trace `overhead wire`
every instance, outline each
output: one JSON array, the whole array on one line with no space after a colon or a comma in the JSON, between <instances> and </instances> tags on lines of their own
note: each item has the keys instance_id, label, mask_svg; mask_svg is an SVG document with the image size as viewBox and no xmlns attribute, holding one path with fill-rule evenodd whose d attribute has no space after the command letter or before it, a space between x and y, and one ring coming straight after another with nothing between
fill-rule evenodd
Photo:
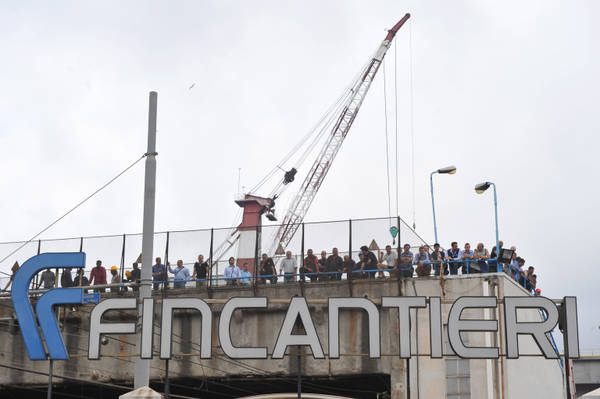
<instances>
[{"instance_id":1,"label":"overhead wire","mask_svg":"<svg viewBox=\"0 0 600 399\"><path fill-rule=\"evenodd\" d=\"M29 239L21 244L21 245L0 260L0 264L19 251L28 244L35 239L48 230L82 205L101 191L112 183L129 170L134 166L140 161L148 155L144 154L128 166L111 179L67 211ZM0 273L11 276L10 274L2 271Z\"/></svg>"}]
</instances>

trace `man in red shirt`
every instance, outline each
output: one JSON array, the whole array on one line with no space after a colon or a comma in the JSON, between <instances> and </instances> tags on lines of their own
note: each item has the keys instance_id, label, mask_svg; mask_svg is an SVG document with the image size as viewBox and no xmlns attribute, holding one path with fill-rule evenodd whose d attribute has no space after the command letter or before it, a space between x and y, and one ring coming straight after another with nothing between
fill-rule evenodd
<instances>
[{"instance_id":1,"label":"man in red shirt","mask_svg":"<svg viewBox=\"0 0 600 399\"><path fill-rule=\"evenodd\" d=\"M97 259L96 267L92 268L90 274L89 285L106 285L106 269L102 265L102 261ZM98 288L93 290L95 292L105 292L105 288Z\"/></svg>"}]
</instances>

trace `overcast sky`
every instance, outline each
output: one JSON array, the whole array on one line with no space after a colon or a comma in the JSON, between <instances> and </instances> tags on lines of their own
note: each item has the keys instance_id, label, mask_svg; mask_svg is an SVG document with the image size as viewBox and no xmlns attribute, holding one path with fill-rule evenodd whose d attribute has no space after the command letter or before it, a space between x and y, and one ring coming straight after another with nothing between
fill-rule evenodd
<instances>
[{"instance_id":1,"label":"overcast sky","mask_svg":"<svg viewBox=\"0 0 600 399\"><path fill-rule=\"evenodd\" d=\"M600 3L593 1L484 2L480 1L341 1L163 2L1 2L0 7L1 62L0 67L0 181L1 241L26 240L145 152L148 91L159 92L156 230L169 230L229 226L235 218L238 169L243 187L253 187L309 129L375 50L390 27L408 11L413 17L397 35L400 216L413 223L410 110L409 36L412 40L414 131L415 220L417 232L433 243L433 233L428 174L451 163L459 167L456 176L435 176L439 238L442 244L484 241L490 249L494 240L492 192L477 196L472 187L485 179L497 183L501 239L535 267L544 296L578 295L582 349L600 349L599 266L597 251L600 221L594 206L599 193L597 161L600 91L598 42ZM307 221L388 216L385 156L383 77L381 70L355 123L308 214ZM140 232L142 227L143 161L109 188L43 235L53 237ZM386 59L390 132L393 136L393 48ZM14 260L3 263L5 272Z\"/></svg>"}]
</instances>

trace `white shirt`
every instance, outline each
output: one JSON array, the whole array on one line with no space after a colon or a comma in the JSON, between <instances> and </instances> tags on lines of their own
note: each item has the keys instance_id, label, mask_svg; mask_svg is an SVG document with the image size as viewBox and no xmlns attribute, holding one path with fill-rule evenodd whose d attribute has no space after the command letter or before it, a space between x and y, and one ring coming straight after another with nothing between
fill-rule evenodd
<instances>
[{"instance_id":1,"label":"white shirt","mask_svg":"<svg viewBox=\"0 0 600 399\"><path fill-rule=\"evenodd\" d=\"M296 261L294 257L290 258L285 258L281 260L280 265L280 269L284 271L284 273L288 274L292 274L296 268Z\"/></svg>"},{"instance_id":2,"label":"white shirt","mask_svg":"<svg viewBox=\"0 0 600 399\"><path fill-rule=\"evenodd\" d=\"M392 250L389 254L384 252L384 253L382 257L382 261L387 262L385 263L389 266L394 266L396 261L398 257L397 251Z\"/></svg>"}]
</instances>

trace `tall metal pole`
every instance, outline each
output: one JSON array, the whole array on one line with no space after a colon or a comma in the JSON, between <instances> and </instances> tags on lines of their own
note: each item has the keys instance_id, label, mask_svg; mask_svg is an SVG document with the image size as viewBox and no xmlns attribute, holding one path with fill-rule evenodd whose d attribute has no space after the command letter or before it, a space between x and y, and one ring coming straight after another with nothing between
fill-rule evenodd
<instances>
[{"instance_id":1,"label":"tall metal pole","mask_svg":"<svg viewBox=\"0 0 600 399\"><path fill-rule=\"evenodd\" d=\"M154 230L155 208L156 168L156 127L157 105L157 92L150 92L149 97L148 138L145 166L144 212L143 219L142 258L142 264L139 294L138 320L141 320L142 305L143 299L151 297L152 293L151 285L152 275L151 271L152 265ZM135 375L134 382L134 389L149 385L150 369L150 360L136 357ZM136 353L141 353L141 335L136 347Z\"/></svg>"},{"instance_id":2,"label":"tall metal pole","mask_svg":"<svg viewBox=\"0 0 600 399\"><path fill-rule=\"evenodd\" d=\"M435 171L430 173L430 183L431 197L432 203L433 217L434 231L435 243L439 243L437 233L436 217L435 208L434 198L433 183L433 175L439 171Z\"/></svg>"},{"instance_id":3,"label":"tall metal pole","mask_svg":"<svg viewBox=\"0 0 600 399\"><path fill-rule=\"evenodd\" d=\"M49 375L48 382L47 399L51 399L52 397L52 389L53 369L53 361L51 358L49 361Z\"/></svg>"}]
</instances>

